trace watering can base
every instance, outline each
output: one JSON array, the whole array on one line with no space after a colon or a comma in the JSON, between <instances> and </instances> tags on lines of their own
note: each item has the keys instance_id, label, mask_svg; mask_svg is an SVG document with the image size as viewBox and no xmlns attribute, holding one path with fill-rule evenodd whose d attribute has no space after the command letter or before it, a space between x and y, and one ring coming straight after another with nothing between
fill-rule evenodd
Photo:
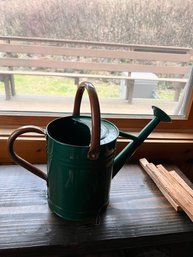
<instances>
[{"instance_id":1,"label":"watering can base","mask_svg":"<svg viewBox=\"0 0 193 257\"><path fill-rule=\"evenodd\" d=\"M85 212L78 212L66 210L64 210L58 206L57 206L54 204L49 200L48 199L48 204L51 210L52 211L58 216L64 220L69 221L79 221L98 220L98 219L106 209L109 203L110 202L105 203L100 209L94 212L89 211Z\"/></svg>"}]
</instances>

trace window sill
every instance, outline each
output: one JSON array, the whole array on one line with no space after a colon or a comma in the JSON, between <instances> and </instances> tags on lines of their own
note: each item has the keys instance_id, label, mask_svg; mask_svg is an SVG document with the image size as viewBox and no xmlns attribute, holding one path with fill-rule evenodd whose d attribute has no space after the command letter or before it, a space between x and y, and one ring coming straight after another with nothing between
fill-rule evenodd
<instances>
[{"instance_id":1,"label":"window sill","mask_svg":"<svg viewBox=\"0 0 193 257\"><path fill-rule=\"evenodd\" d=\"M137 161L141 158L146 157L151 161L162 160L167 161L171 161L177 164L187 162L192 159L193 153L193 133L188 132L184 133L180 133L178 132L174 133L164 132L152 132L150 136L145 141L137 150L130 159L130 161ZM34 135L32 132L31 134L22 136L17 140L15 144L15 148L16 152L24 158L33 163L46 163L46 152L45 147L46 141L43 135ZM0 159L0 163L7 164L12 162L9 157L7 146L7 140L10 133L12 129L4 129L0 136L1 154ZM128 139L120 138L117 141L117 152L121 151L126 145L129 141Z\"/></svg>"}]
</instances>

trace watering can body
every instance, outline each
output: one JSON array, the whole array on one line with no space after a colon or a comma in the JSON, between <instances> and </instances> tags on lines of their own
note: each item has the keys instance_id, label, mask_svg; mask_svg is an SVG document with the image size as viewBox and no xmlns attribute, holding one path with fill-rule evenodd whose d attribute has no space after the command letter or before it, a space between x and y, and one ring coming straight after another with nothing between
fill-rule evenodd
<instances>
[{"instance_id":1,"label":"watering can body","mask_svg":"<svg viewBox=\"0 0 193 257\"><path fill-rule=\"evenodd\" d=\"M138 137L125 133L119 131L115 125L108 121L100 118L100 109L97 95L94 86L88 82L82 82L79 87L76 94L73 115L57 119L49 123L45 129L35 126L23 126L14 131L10 136L8 142L8 148L11 158L18 164L47 181L48 203L52 211L61 217L67 220L86 220L92 218L97 218L109 203L109 195L112 177L114 177L124 164L127 158L131 156L140 145L157 125L161 121L170 121L170 117L158 108L154 110L155 117L141 132ZM45 135L47 140L47 174L46 174L15 153L14 148L14 143L18 136L27 132L36 132ZM88 92L91 106L91 117L83 116L80 115L80 106L83 93L86 88ZM116 145L116 141L119 135L124 136L132 140L125 149L115 158Z\"/></svg>"},{"instance_id":2,"label":"watering can body","mask_svg":"<svg viewBox=\"0 0 193 257\"><path fill-rule=\"evenodd\" d=\"M93 217L97 217L108 204L110 187L112 176L116 139L119 133L117 128L115 129L114 125L106 121L103 125L103 131L106 124L108 130L114 131L114 136L111 135L111 139L109 141L105 136L105 143L101 138L100 152L98 157L95 161L88 158L89 144L89 134L88 127L84 124L90 124L91 118L82 116L77 118L73 117L61 118L50 123L47 127L47 164L48 176L47 180L48 184L48 202L51 209L57 214L65 219L74 220L81 220ZM61 135L68 126L70 131L74 130L71 138L68 133L68 141L64 135ZM56 127L60 128L60 132L55 135Z\"/></svg>"}]
</instances>

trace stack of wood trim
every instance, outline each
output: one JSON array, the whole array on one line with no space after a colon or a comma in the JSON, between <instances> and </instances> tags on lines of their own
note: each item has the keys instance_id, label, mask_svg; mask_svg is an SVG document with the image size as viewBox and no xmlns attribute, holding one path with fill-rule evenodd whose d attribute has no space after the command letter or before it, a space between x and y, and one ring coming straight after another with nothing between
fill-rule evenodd
<instances>
[{"instance_id":1,"label":"stack of wood trim","mask_svg":"<svg viewBox=\"0 0 193 257\"><path fill-rule=\"evenodd\" d=\"M160 164L158 165L154 165L153 163L149 163L145 158L139 160L140 164L147 173L152 179L155 183L159 189L174 208L177 211L183 211L188 215L192 222L193 220L193 186L191 182L190 182L186 176L175 170L168 171L164 166Z\"/></svg>"}]
</instances>

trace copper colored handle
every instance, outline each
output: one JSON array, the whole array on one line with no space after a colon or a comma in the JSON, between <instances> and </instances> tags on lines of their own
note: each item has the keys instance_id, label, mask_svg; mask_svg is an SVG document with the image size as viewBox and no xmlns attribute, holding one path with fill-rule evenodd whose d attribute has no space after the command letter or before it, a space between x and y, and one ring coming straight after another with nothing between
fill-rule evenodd
<instances>
[{"instance_id":1,"label":"copper colored handle","mask_svg":"<svg viewBox=\"0 0 193 257\"><path fill-rule=\"evenodd\" d=\"M100 108L97 94L94 85L89 82L82 82L79 86L76 93L74 104L73 116L80 116L80 107L83 94L85 89L87 89L89 97L91 109L92 125L91 145L88 154L88 158L92 160L94 160L98 159L100 150L100 131L101 127L100 112Z\"/></svg>"},{"instance_id":2,"label":"copper colored handle","mask_svg":"<svg viewBox=\"0 0 193 257\"><path fill-rule=\"evenodd\" d=\"M14 145L16 138L22 134L29 132L34 132L45 135L45 133L44 129L41 128L36 126L22 126L14 131L10 136L8 139L8 151L13 161L18 164L25 168L34 174L47 181L47 174L42 171L34 166L30 163L15 153L14 149Z\"/></svg>"}]
</instances>

